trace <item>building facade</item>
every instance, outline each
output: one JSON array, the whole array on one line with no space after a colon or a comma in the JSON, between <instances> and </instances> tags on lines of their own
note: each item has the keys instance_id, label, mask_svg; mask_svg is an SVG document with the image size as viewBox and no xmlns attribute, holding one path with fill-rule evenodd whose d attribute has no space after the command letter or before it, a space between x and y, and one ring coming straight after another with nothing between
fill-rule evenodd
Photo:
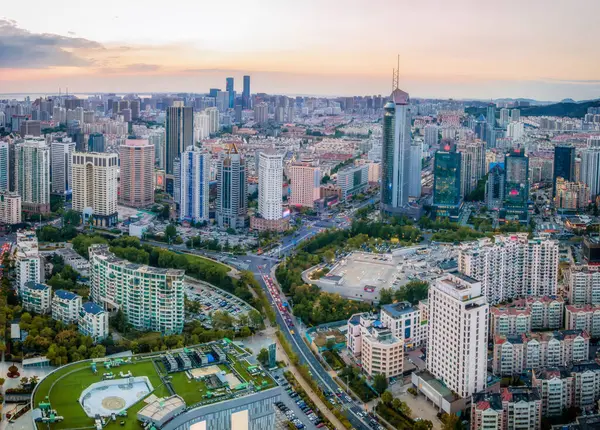
<instances>
[{"instance_id":1,"label":"building facade","mask_svg":"<svg viewBox=\"0 0 600 430\"><path fill-rule=\"evenodd\" d=\"M9 225L18 224L22 223L21 197L17 193L6 191L0 191L0 223Z\"/></svg>"},{"instance_id":2,"label":"building facade","mask_svg":"<svg viewBox=\"0 0 600 430\"><path fill-rule=\"evenodd\" d=\"M228 149L220 153L217 168L217 188L216 219L218 226L222 228L231 228L235 230L246 227L248 219L247 214L247 205L248 201L247 190L247 174L245 160L235 144L231 144Z\"/></svg>"},{"instance_id":3,"label":"building facade","mask_svg":"<svg viewBox=\"0 0 600 430\"><path fill-rule=\"evenodd\" d=\"M78 328L79 332L86 336L90 336L94 342L99 342L105 339L109 333L109 314L97 304L92 302L86 302L81 306L78 321Z\"/></svg>"},{"instance_id":4,"label":"building facade","mask_svg":"<svg viewBox=\"0 0 600 430\"><path fill-rule=\"evenodd\" d=\"M50 212L50 149L46 144L44 138L28 138L24 141L16 145L17 187L18 192L22 200L22 210L26 212L37 213L46 213Z\"/></svg>"},{"instance_id":5,"label":"building facade","mask_svg":"<svg viewBox=\"0 0 600 430\"><path fill-rule=\"evenodd\" d=\"M576 305L586 305L584 304L600 305L600 267L595 265L571 265L566 276L568 284L568 295L570 303Z\"/></svg>"},{"instance_id":6,"label":"building facade","mask_svg":"<svg viewBox=\"0 0 600 430\"><path fill-rule=\"evenodd\" d=\"M436 152L434 160L434 169L433 173L434 177L433 202L436 217L447 218L454 221L458 220L463 201L462 196L463 189L462 187L461 158L462 154L447 144L443 149Z\"/></svg>"},{"instance_id":7,"label":"building facade","mask_svg":"<svg viewBox=\"0 0 600 430\"><path fill-rule=\"evenodd\" d=\"M154 166L155 162L154 157L154 147L145 139L127 139L126 142L119 147L120 165L120 187L119 200L120 204L136 208L145 208L154 204Z\"/></svg>"},{"instance_id":8,"label":"building facade","mask_svg":"<svg viewBox=\"0 0 600 430\"><path fill-rule=\"evenodd\" d=\"M38 240L35 231L19 231L17 234L15 260L16 282L19 295L22 295L23 288L27 282L31 282L39 284L44 282L44 269L43 258L39 253Z\"/></svg>"},{"instance_id":9,"label":"building facade","mask_svg":"<svg viewBox=\"0 0 600 430\"><path fill-rule=\"evenodd\" d=\"M357 165L351 166L339 170L337 174L337 184L341 190L343 200L346 200L355 195L363 192L367 189L369 181L369 169L368 165Z\"/></svg>"},{"instance_id":10,"label":"building facade","mask_svg":"<svg viewBox=\"0 0 600 430\"><path fill-rule=\"evenodd\" d=\"M505 160L504 197L503 207L498 215L501 222L511 221L525 224L529 224L529 213L528 209L529 191L530 186L529 181L529 158L523 151L518 149L506 154Z\"/></svg>"},{"instance_id":11,"label":"building facade","mask_svg":"<svg viewBox=\"0 0 600 430\"><path fill-rule=\"evenodd\" d=\"M289 202L290 206L314 208L314 202L320 198L320 193L321 171L314 161L310 160L304 160L302 161L293 163L289 168L289 173L291 184L291 194Z\"/></svg>"},{"instance_id":12,"label":"building facade","mask_svg":"<svg viewBox=\"0 0 600 430\"><path fill-rule=\"evenodd\" d=\"M179 166L179 177L178 181L180 189L179 194L179 216L181 220L196 222L209 221L209 192L210 170L210 154L193 146L182 153Z\"/></svg>"},{"instance_id":13,"label":"building facade","mask_svg":"<svg viewBox=\"0 0 600 430\"><path fill-rule=\"evenodd\" d=\"M486 376L488 319L488 305L480 282L466 276L456 273L439 277L429 288L429 323L427 362L427 369L435 377L443 381L448 388L464 398L484 389L486 385ZM454 338L453 342L447 341Z\"/></svg>"},{"instance_id":14,"label":"building facade","mask_svg":"<svg viewBox=\"0 0 600 430\"><path fill-rule=\"evenodd\" d=\"M385 327L389 328L395 337L403 340L406 349L411 349L426 346L428 330L427 317L422 318L421 303L419 307L412 306L409 302L399 302L382 306L380 317L382 323Z\"/></svg>"},{"instance_id":15,"label":"building facade","mask_svg":"<svg viewBox=\"0 0 600 430\"><path fill-rule=\"evenodd\" d=\"M94 225L108 227L115 225L118 220L117 204L118 186L118 154L104 153L84 153L74 152L73 157L73 180L72 209L83 214L83 223L91 221Z\"/></svg>"},{"instance_id":16,"label":"building facade","mask_svg":"<svg viewBox=\"0 0 600 430\"><path fill-rule=\"evenodd\" d=\"M74 324L78 322L80 312L82 305L82 300L81 296L66 290L56 290L52 298L52 317L54 320L61 321L65 324Z\"/></svg>"},{"instance_id":17,"label":"building facade","mask_svg":"<svg viewBox=\"0 0 600 430\"><path fill-rule=\"evenodd\" d=\"M600 338L600 305L566 305L566 320L565 327L569 330L584 330L589 334L591 338Z\"/></svg>"},{"instance_id":18,"label":"building facade","mask_svg":"<svg viewBox=\"0 0 600 430\"><path fill-rule=\"evenodd\" d=\"M72 155L75 149L75 143L70 140L65 138L62 142L56 141L51 143L51 180L52 185L51 190L53 194L64 195L71 195L72 191Z\"/></svg>"},{"instance_id":19,"label":"building facade","mask_svg":"<svg viewBox=\"0 0 600 430\"><path fill-rule=\"evenodd\" d=\"M24 285L21 292L22 303L25 310L39 314L45 314L50 312L51 308L51 304L52 288L47 285L31 281L27 281Z\"/></svg>"},{"instance_id":20,"label":"building facade","mask_svg":"<svg viewBox=\"0 0 600 430\"><path fill-rule=\"evenodd\" d=\"M267 151L262 151L259 153L258 168L258 214L263 218L267 220L277 220L282 218L282 208L283 166L283 154Z\"/></svg>"}]
</instances>

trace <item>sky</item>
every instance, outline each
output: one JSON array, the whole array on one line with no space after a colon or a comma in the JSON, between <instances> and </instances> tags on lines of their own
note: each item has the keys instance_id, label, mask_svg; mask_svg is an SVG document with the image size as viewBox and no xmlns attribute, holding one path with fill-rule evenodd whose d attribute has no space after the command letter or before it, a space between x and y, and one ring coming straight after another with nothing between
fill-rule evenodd
<instances>
[{"instance_id":1,"label":"sky","mask_svg":"<svg viewBox=\"0 0 600 430\"><path fill-rule=\"evenodd\" d=\"M241 92L243 74L252 76L252 92L288 94L342 95L390 94L392 87L392 71L400 57L400 86L413 97L436 98L532 98L540 100L585 99L600 98L600 25L600 0L505 0L501 2L474 0L176 0L104 0L91 2L78 0L29 0L25 2L5 2L0 10L0 93L53 93L68 88L70 92L207 92L209 88L224 88L227 75L236 78L236 91Z\"/></svg>"}]
</instances>

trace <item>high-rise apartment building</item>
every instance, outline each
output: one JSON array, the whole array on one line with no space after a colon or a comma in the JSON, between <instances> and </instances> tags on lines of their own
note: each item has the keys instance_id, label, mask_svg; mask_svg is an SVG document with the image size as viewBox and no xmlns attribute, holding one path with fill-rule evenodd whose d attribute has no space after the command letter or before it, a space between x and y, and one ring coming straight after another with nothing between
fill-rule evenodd
<instances>
[{"instance_id":1,"label":"high-rise apartment building","mask_svg":"<svg viewBox=\"0 0 600 430\"><path fill-rule=\"evenodd\" d=\"M429 288L429 326L427 360L427 370L435 377L441 380L448 388L464 398L482 390L486 387L487 368L488 305L480 282L462 274L448 274L437 279Z\"/></svg>"},{"instance_id":2,"label":"high-rise apartment building","mask_svg":"<svg viewBox=\"0 0 600 430\"><path fill-rule=\"evenodd\" d=\"M283 155L272 151L262 151L259 153L258 184L258 212L261 217L268 220L276 220L282 218L282 197L283 175Z\"/></svg>"},{"instance_id":3,"label":"high-rise apartment building","mask_svg":"<svg viewBox=\"0 0 600 430\"><path fill-rule=\"evenodd\" d=\"M180 161L179 184L180 188L179 197L179 209L180 219L195 222L209 221L209 192L210 170L211 157L208 152L202 151L195 147L189 147L182 153Z\"/></svg>"},{"instance_id":4,"label":"high-rise apartment building","mask_svg":"<svg viewBox=\"0 0 600 430\"><path fill-rule=\"evenodd\" d=\"M481 281L483 293L487 298L488 302L493 304L519 297L534 296L552 296L557 294L558 272L558 259L559 251L557 242L549 239L537 239L529 240L527 233L518 233L504 236L500 235L494 237L494 243L489 239L482 239L476 244L470 244L463 247L459 250L458 268L460 272Z\"/></svg>"},{"instance_id":5,"label":"high-rise apartment building","mask_svg":"<svg viewBox=\"0 0 600 430\"><path fill-rule=\"evenodd\" d=\"M464 191L463 195L465 196L472 192L476 187L479 180L483 178L486 173L486 163L485 158L486 152L484 142L478 140L471 142L462 142L457 145L457 151L461 153L462 160L461 173L464 180L462 184L461 184Z\"/></svg>"},{"instance_id":6,"label":"high-rise apartment building","mask_svg":"<svg viewBox=\"0 0 600 430\"><path fill-rule=\"evenodd\" d=\"M43 258L39 253L39 249L37 237L34 231L19 231L17 234L15 260L16 282L18 294L21 294L25 284L31 281L35 283L44 283L44 267Z\"/></svg>"},{"instance_id":7,"label":"high-rise apartment building","mask_svg":"<svg viewBox=\"0 0 600 430\"><path fill-rule=\"evenodd\" d=\"M509 109L505 108L501 108L503 109L500 109L500 117L499 122L501 127L505 127L508 125L509 121Z\"/></svg>"},{"instance_id":8,"label":"high-rise apartment building","mask_svg":"<svg viewBox=\"0 0 600 430\"><path fill-rule=\"evenodd\" d=\"M590 190L587 184L583 182L572 182L564 180L562 177L558 177L556 181L556 187L555 208L562 210L575 211L587 208L591 200Z\"/></svg>"},{"instance_id":9,"label":"high-rise apartment building","mask_svg":"<svg viewBox=\"0 0 600 430\"><path fill-rule=\"evenodd\" d=\"M217 168L217 193L216 216L218 227L237 229L245 227L247 223L247 175L245 161L235 144L231 144L228 148L220 153Z\"/></svg>"},{"instance_id":10,"label":"high-rise apartment building","mask_svg":"<svg viewBox=\"0 0 600 430\"><path fill-rule=\"evenodd\" d=\"M521 150L514 150L505 156L504 200L503 207L499 215L500 220L518 222L525 224L529 224L529 213L528 209L529 193L529 157Z\"/></svg>"},{"instance_id":11,"label":"high-rise apartment building","mask_svg":"<svg viewBox=\"0 0 600 430\"><path fill-rule=\"evenodd\" d=\"M244 75L243 78L243 86L242 101L242 105L243 109L250 109L251 105L250 104L250 96L251 92L250 87L250 76L248 75Z\"/></svg>"},{"instance_id":12,"label":"high-rise apartment building","mask_svg":"<svg viewBox=\"0 0 600 430\"><path fill-rule=\"evenodd\" d=\"M588 185L590 193L590 197L593 199L600 195L600 147L592 147L581 152L581 166L580 181Z\"/></svg>"},{"instance_id":13,"label":"high-rise apartment building","mask_svg":"<svg viewBox=\"0 0 600 430\"><path fill-rule=\"evenodd\" d=\"M361 165L359 164L346 167L339 170L337 174L337 186L341 189L342 199L346 200L355 195L364 192L368 186L369 180L369 166L365 164Z\"/></svg>"},{"instance_id":14,"label":"high-rise apartment building","mask_svg":"<svg viewBox=\"0 0 600 430\"><path fill-rule=\"evenodd\" d=\"M6 192L11 191L11 183L14 182L14 177L15 176L11 177L11 170L14 171L14 165L12 166L10 165L14 163L14 145L6 141L0 141L0 192ZM14 183L13 185L13 191L14 189ZM11 155L11 150L12 152L12 158Z\"/></svg>"},{"instance_id":15,"label":"high-rise apartment building","mask_svg":"<svg viewBox=\"0 0 600 430\"><path fill-rule=\"evenodd\" d=\"M408 205L410 169L411 122L410 101L409 94L397 88L391 93L391 100L385 104L383 118L382 163L381 202L381 208L383 212L389 214L401 212Z\"/></svg>"},{"instance_id":16,"label":"high-rise apartment building","mask_svg":"<svg viewBox=\"0 0 600 430\"><path fill-rule=\"evenodd\" d=\"M4 191L0 191L0 223L9 225L16 224L20 224L22 221L22 214L21 207L22 201L20 195L14 192Z\"/></svg>"},{"instance_id":17,"label":"high-rise apartment building","mask_svg":"<svg viewBox=\"0 0 600 430\"><path fill-rule=\"evenodd\" d=\"M176 158L180 158L181 154L185 149L194 144L193 115L193 107L184 107L182 102L174 102L174 106L167 108L166 128L165 169L166 174L171 176L167 178L166 191L172 195L174 186L172 176L174 173L173 163Z\"/></svg>"},{"instance_id":18,"label":"high-rise apartment building","mask_svg":"<svg viewBox=\"0 0 600 430\"><path fill-rule=\"evenodd\" d=\"M164 269L141 265L133 265L129 262L118 258L110 252L107 245L92 245L89 250L90 262L90 277L91 283L90 298L103 309L107 311L122 310L127 320L135 329L143 331L158 331L164 335L181 333L184 323L184 270Z\"/></svg>"},{"instance_id":19,"label":"high-rise apartment building","mask_svg":"<svg viewBox=\"0 0 600 430\"><path fill-rule=\"evenodd\" d=\"M16 146L17 183L18 194L22 197L22 210L26 212L39 213L46 213L50 212L50 149L46 144L44 138L29 138Z\"/></svg>"},{"instance_id":20,"label":"high-rise apartment building","mask_svg":"<svg viewBox=\"0 0 600 430\"><path fill-rule=\"evenodd\" d=\"M436 148L439 142L439 133L437 125L433 124L429 124L424 127L424 143L427 151L432 148Z\"/></svg>"},{"instance_id":21,"label":"high-rise apartment building","mask_svg":"<svg viewBox=\"0 0 600 430\"><path fill-rule=\"evenodd\" d=\"M320 199L320 190L321 174L320 169L316 163L312 160L301 160L303 161L293 163L289 168L289 173L291 185L291 194L289 202L290 206L314 208L314 201Z\"/></svg>"},{"instance_id":22,"label":"high-rise apartment building","mask_svg":"<svg viewBox=\"0 0 600 430\"><path fill-rule=\"evenodd\" d=\"M433 205L437 217L448 218L455 221L458 220L463 202L462 195L463 190L462 185L462 154L456 151L454 147L447 143L444 148L435 152L433 175L434 173Z\"/></svg>"},{"instance_id":23,"label":"high-rise apartment building","mask_svg":"<svg viewBox=\"0 0 600 430\"><path fill-rule=\"evenodd\" d=\"M422 147L421 143L413 143L410 147L410 158L409 181L409 196L417 199L421 197L422 187L421 177L422 167Z\"/></svg>"},{"instance_id":24,"label":"high-rise apartment building","mask_svg":"<svg viewBox=\"0 0 600 430\"><path fill-rule=\"evenodd\" d=\"M502 388L500 393L487 392L477 393L472 396L471 419L471 430L541 430L542 401L538 388L524 387L510 387Z\"/></svg>"},{"instance_id":25,"label":"high-rise apartment building","mask_svg":"<svg viewBox=\"0 0 600 430\"><path fill-rule=\"evenodd\" d=\"M600 305L600 266L594 265L573 265L569 269L566 276L569 302L576 305L582 305L587 304Z\"/></svg>"},{"instance_id":26,"label":"high-rise apartment building","mask_svg":"<svg viewBox=\"0 0 600 430\"><path fill-rule=\"evenodd\" d=\"M75 143L71 141L71 139L64 138L63 141L55 141L51 143L51 173L52 185L51 190L53 194L63 195L70 195L72 191L72 155L75 150Z\"/></svg>"},{"instance_id":27,"label":"high-rise apartment building","mask_svg":"<svg viewBox=\"0 0 600 430\"><path fill-rule=\"evenodd\" d=\"M570 146L556 146L554 150L554 160L553 183L553 195L556 195L556 180L560 177L568 181L575 181L575 148Z\"/></svg>"},{"instance_id":28,"label":"high-rise apartment building","mask_svg":"<svg viewBox=\"0 0 600 430\"><path fill-rule=\"evenodd\" d=\"M213 134L219 131L220 127L219 116L219 112L217 108L215 107L210 107L204 110L205 114L207 114L209 118L209 134Z\"/></svg>"},{"instance_id":29,"label":"high-rise apartment building","mask_svg":"<svg viewBox=\"0 0 600 430\"><path fill-rule=\"evenodd\" d=\"M120 188L119 201L122 205L140 208L151 206L154 202L154 147L145 139L127 139L125 143L120 146Z\"/></svg>"},{"instance_id":30,"label":"high-rise apartment building","mask_svg":"<svg viewBox=\"0 0 600 430\"><path fill-rule=\"evenodd\" d=\"M41 122L37 120L25 120L20 123L20 136L24 137L28 136L37 137L41 136Z\"/></svg>"},{"instance_id":31,"label":"high-rise apartment building","mask_svg":"<svg viewBox=\"0 0 600 430\"><path fill-rule=\"evenodd\" d=\"M83 214L83 221L87 222L91 219L94 225L107 227L115 225L118 220L117 204L118 186L118 154L100 153L82 153L74 152L73 157L73 176L72 209Z\"/></svg>"},{"instance_id":32,"label":"high-rise apartment building","mask_svg":"<svg viewBox=\"0 0 600 430\"><path fill-rule=\"evenodd\" d=\"M255 123L259 124L263 124L267 122L268 120L268 106L266 103L262 102L261 103L257 103L254 107L254 119Z\"/></svg>"}]
</instances>

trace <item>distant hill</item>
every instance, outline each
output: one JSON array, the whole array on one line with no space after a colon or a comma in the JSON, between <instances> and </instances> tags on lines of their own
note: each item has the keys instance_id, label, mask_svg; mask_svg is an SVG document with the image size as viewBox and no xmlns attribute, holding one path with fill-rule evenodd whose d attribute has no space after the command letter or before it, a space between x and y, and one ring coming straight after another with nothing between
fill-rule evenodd
<instances>
[{"instance_id":1,"label":"distant hill","mask_svg":"<svg viewBox=\"0 0 600 430\"><path fill-rule=\"evenodd\" d=\"M581 103L567 102L563 102L542 106L520 107L521 116L557 116L564 117L581 118L586 114L589 107L600 107L600 100L596 100Z\"/></svg>"}]
</instances>

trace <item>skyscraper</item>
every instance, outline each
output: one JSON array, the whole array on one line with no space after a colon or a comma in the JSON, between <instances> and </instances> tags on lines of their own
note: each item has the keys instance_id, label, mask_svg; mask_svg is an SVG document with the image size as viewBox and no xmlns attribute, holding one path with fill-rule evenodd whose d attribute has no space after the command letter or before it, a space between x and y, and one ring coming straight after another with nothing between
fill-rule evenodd
<instances>
[{"instance_id":1,"label":"skyscraper","mask_svg":"<svg viewBox=\"0 0 600 430\"><path fill-rule=\"evenodd\" d=\"M410 171L409 184L409 196L416 198L420 198L422 189L421 185L422 157L422 150L421 143L413 143L410 147L410 166L409 173Z\"/></svg>"},{"instance_id":2,"label":"skyscraper","mask_svg":"<svg viewBox=\"0 0 600 430\"><path fill-rule=\"evenodd\" d=\"M500 211L499 218L508 221L516 221L527 225L529 221L528 203L529 195L529 159L522 150L517 149L506 155L505 160L505 178L504 182L505 186L503 209Z\"/></svg>"},{"instance_id":3,"label":"skyscraper","mask_svg":"<svg viewBox=\"0 0 600 430\"><path fill-rule=\"evenodd\" d=\"M46 213L50 212L50 149L46 144L44 138L29 138L16 146L17 182L17 190L22 199L22 210L26 212L39 213Z\"/></svg>"},{"instance_id":4,"label":"skyscraper","mask_svg":"<svg viewBox=\"0 0 600 430\"><path fill-rule=\"evenodd\" d=\"M266 103L262 102L257 104L254 107L254 121L258 124L263 124L267 122L268 120L268 106Z\"/></svg>"},{"instance_id":5,"label":"skyscraper","mask_svg":"<svg viewBox=\"0 0 600 430\"><path fill-rule=\"evenodd\" d=\"M10 156L11 144L5 141L1 141L0 144L0 192L6 192L10 190L10 182L13 180L10 177Z\"/></svg>"},{"instance_id":6,"label":"skyscraper","mask_svg":"<svg viewBox=\"0 0 600 430\"><path fill-rule=\"evenodd\" d=\"M261 217L268 220L275 220L282 218L282 197L283 175L283 155L270 151L261 151L259 154L258 185L258 212Z\"/></svg>"},{"instance_id":7,"label":"skyscraper","mask_svg":"<svg viewBox=\"0 0 600 430\"><path fill-rule=\"evenodd\" d=\"M95 152L100 153L105 152L105 138L103 134L99 133L93 133L89 135L88 142L88 152Z\"/></svg>"},{"instance_id":8,"label":"skyscraper","mask_svg":"<svg viewBox=\"0 0 600 430\"><path fill-rule=\"evenodd\" d=\"M175 105L167 109L166 130L166 138L165 171L168 176L166 186L166 190L169 194L173 195L173 163L175 158L179 158L182 152L188 147L194 145L193 138L194 134L193 125L193 107L184 107L182 102L174 102Z\"/></svg>"},{"instance_id":9,"label":"skyscraper","mask_svg":"<svg viewBox=\"0 0 600 430\"><path fill-rule=\"evenodd\" d=\"M291 194L289 202L290 206L308 207L313 209L315 200L319 200L319 188L321 180L321 173L319 167L311 160L302 160L291 165L289 169L289 173L291 184Z\"/></svg>"},{"instance_id":10,"label":"skyscraper","mask_svg":"<svg viewBox=\"0 0 600 430\"><path fill-rule=\"evenodd\" d=\"M51 142L51 178L52 186L51 190L53 194L66 195L70 195L72 191L72 154L75 150L75 143L70 140L71 139L64 138L62 142Z\"/></svg>"},{"instance_id":11,"label":"skyscraper","mask_svg":"<svg viewBox=\"0 0 600 430\"><path fill-rule=\"evenodd\" d=\"M383 125L381 202L382 211L387 214L399 213L407 206L409 194L409 179L411 134L410 101L408 93L396 88L391 95L391 100L384 106Z\"/></svg>"},{"instance_id":12,"label":"skyscraper","mask_svg":"<svg viewBox=\"0 0 600 430\"><path fill-rule=\"evenodd\" d=\"M226 79L226 90L228 93L228 108L232 109L234 106L235 97L234 84L234 79L233 77L229 77L227 78Z\"/></svg>"},{"instance_id":13,"label":"skyscraper","mask_svg":"<svg viewBox=\"0 0 600 430\"><path fill-rule=\"evenodd\" d=\"M118 220L117 204L118 160L118 155L113 153L82 153L74 152L73 157L73 178L72 209L82 213L84 223L91 219L95 226L111 227L116 224Z\"/></svg>"},{"instance_id":14,"label":"skyscraper","mask_svg":"<svg viewBox=\"0 0 600 430\"><path fill-rule=\"evenodd\" d=\"M434 166L434 179L433 204L437 218L438 217L450 218L452 220L458 220L459 214L463 203L461 195L462 190L461 181L461 153L457 152L450 144L446 144L443 149L441 149L435 153Z\"/></svg>"},{"instance_id":15,"label":"skyscraper","mask_svg":"<svg viewBox=\"0 0 600 430\"><path fill-rule=\"evenodd\" d=\"M575 148L570 146L556 146L554 152L554 161L553 184L553 195L556 195L556 178L561 177L569 182L575 181Z\"/></svg>"},{"instance_id":16,"label":"skyscraper","mask_svg":"<svg viewBox=\"0 0 600 430\"><path fill-rule=\"evenodd\" d=\"M584 150L581 154L581 181L585 183L589 186L591 199L593 199L600 194L600 147L594 147Z\"/></svg>"},{"instance_id":17,"label":"skyscraper","mask_svg":"<svg viewBox=\"0 0 600 430\"><path fill-rule=\"evenodd\" d=\"M217 168L217 192L216 215L217 223L219 227L237 229L245 227L247 223L247 176L245 161L235 144L231 144L228 148L220 153Z\"/></svg>"},{"instance_id":18,"label":"skyscraper","mask_svg":"<svg viewBox=\"0 0 600 430\"><path fill-rule=\"evenodd\" d=\"M485 188L485 201L488 210L498 210L503 206L505 186L504 184L505 174L503 167L496 163L490 170L488 174L488 179Z\"/></svg>"},{"instance_id":19,"label":"skyscraper","mask_svg":"<svg viewBox=\"0 0 600 430\"><path fill-rule=\"evenodd\" d=\"M180 161L179 186L180 184L179 201L179 219L196 222L209 221L209 191L210 169L210 154L195 147L189 147L182 153Z\"/></svg>"},{"instance_id":20,"label":"skyscraper","mask_svg":"<svg viewBox=\"0 0 600 430\"><path fill-rule=\"evenodd\" d=\"M455 273L446 275L436 280L429 289L429 323L427 362L427 369L434 377L439 379L451 390L464 398L482 390L486 387L487 369L488 304L482 290L481 282L464 275Z\"/></svg>"},{"instance_id":21,"label":"skyscraper","mask_svg":"<svg viewBox=\"0 0 600 430\"><path fill-rule=\"evenodd\" d=\"M145 139L127 139L125 143L121 145L119 149L120 159L120 187L119 202L123 205L138 208L150 206L154 203L154 147Z\"/></svg>"},{"instance_id":22,"label":"skyscraper","mask_svg":"<svg viewBox=\"0 0 600 430\"><path fill-rule=\"evenodd\" d=\"M250 104L250 93L251 95L250 87L250 76L246 74L243 78L243 86L242 105L243 109L248 109L251 107Z\"/></svg>"}]
</instances>

